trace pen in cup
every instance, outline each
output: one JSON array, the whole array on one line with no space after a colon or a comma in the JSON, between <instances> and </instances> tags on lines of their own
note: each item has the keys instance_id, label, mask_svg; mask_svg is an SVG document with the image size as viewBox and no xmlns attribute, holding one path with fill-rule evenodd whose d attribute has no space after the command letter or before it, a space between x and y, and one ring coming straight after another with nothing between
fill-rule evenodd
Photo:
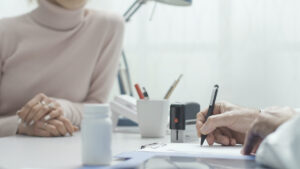
<instances>
[{"instance_id":1,"label":"pen in cup","mask_svg":"<svg viewBox=\"0 0 300 169\"><path fill-rule=\"evenodd\" d=\"M137 84L135 84L135 87L140 99L144 99L145 98L141 90L139 85Z\"/></svg>"},{"instance_id":2,"label":"pen in cup","mask_svg":"<svg viewBox=\"0 0 300 169\"><path fill-rule=\"evenodd\" d=\"M143 87L143 92L144 90L143 94L145 99L150 99L147 91L145 87Z\"/></svg>"}]
</instances>

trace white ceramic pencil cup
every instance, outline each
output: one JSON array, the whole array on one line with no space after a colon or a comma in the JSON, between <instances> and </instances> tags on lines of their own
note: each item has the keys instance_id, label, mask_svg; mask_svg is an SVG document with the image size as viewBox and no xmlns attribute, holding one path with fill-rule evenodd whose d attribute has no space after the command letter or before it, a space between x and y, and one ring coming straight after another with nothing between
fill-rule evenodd
<instances>
[{"instance_id":1,"label":"white ceramic pencil cup","mask_svg":"<svg viewBox=\"0 0 300 169\"><path fill-rule=\"evenodd\" d=\"M168 100L138 100L137 102L137 106L138 122L141 135L146 138L157 138L164 137L166 134L170 105Z\"/></svg>"}]
</instances>

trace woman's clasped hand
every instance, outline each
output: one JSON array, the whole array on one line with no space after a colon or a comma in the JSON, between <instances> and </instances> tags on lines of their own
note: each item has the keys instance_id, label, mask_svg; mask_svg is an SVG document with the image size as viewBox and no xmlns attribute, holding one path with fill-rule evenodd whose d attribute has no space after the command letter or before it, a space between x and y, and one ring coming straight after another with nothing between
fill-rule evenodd
<instances>
[{"instance_id":1,"label":"woman's clasped hand","mask_svg":"<svg viewBox=\"0 0 300 169\"><path fill-rule=\"evenodd\" d=\"M64 117L64 113L62 108L58 102L52 99L41 93L42 94L38 94L24 105L17 113L20 119L19 118L18 134L33 136L47 137L60 136L66 136L67 134L72 135L76 131L78 131L78 127L74 126L68 119Z\"/></svg>"}]
</instances>

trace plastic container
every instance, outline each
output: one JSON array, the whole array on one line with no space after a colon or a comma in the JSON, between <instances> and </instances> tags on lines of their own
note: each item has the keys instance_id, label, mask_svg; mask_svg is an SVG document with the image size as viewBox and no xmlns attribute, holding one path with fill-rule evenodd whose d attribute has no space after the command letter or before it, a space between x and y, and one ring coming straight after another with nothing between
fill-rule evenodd
<instances>
[{"instance_id":1,"label":"plastic container","mask_svg":"<svg viewBox=\"0 0 300 169\"><path fill-rule=\"evenodd\" d=\"M108 165L111 163L112 157L111 143L112 139L112 124L111 120L109 116L109 106L106 104L85 104L84 109L83 118L81 126L82 140L82 159L83 165Z\"/></svg>"}]
</instances>

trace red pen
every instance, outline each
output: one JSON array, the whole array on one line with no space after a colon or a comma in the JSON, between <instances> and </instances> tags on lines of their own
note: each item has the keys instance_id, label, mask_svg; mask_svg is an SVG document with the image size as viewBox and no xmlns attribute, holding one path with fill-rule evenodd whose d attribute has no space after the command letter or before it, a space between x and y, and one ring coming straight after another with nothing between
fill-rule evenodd
<instances>
[{"instance_id":1,"label":"red pen","mask_svg":"<svg viewBox=\"0 0 300 169\"><path fill-rule=\"evenodd\" d=\"M135 87L138 94L140 98L140 99L144 99L144 96L138 84L135 84Z\"/></svg>"}]
</instances>

